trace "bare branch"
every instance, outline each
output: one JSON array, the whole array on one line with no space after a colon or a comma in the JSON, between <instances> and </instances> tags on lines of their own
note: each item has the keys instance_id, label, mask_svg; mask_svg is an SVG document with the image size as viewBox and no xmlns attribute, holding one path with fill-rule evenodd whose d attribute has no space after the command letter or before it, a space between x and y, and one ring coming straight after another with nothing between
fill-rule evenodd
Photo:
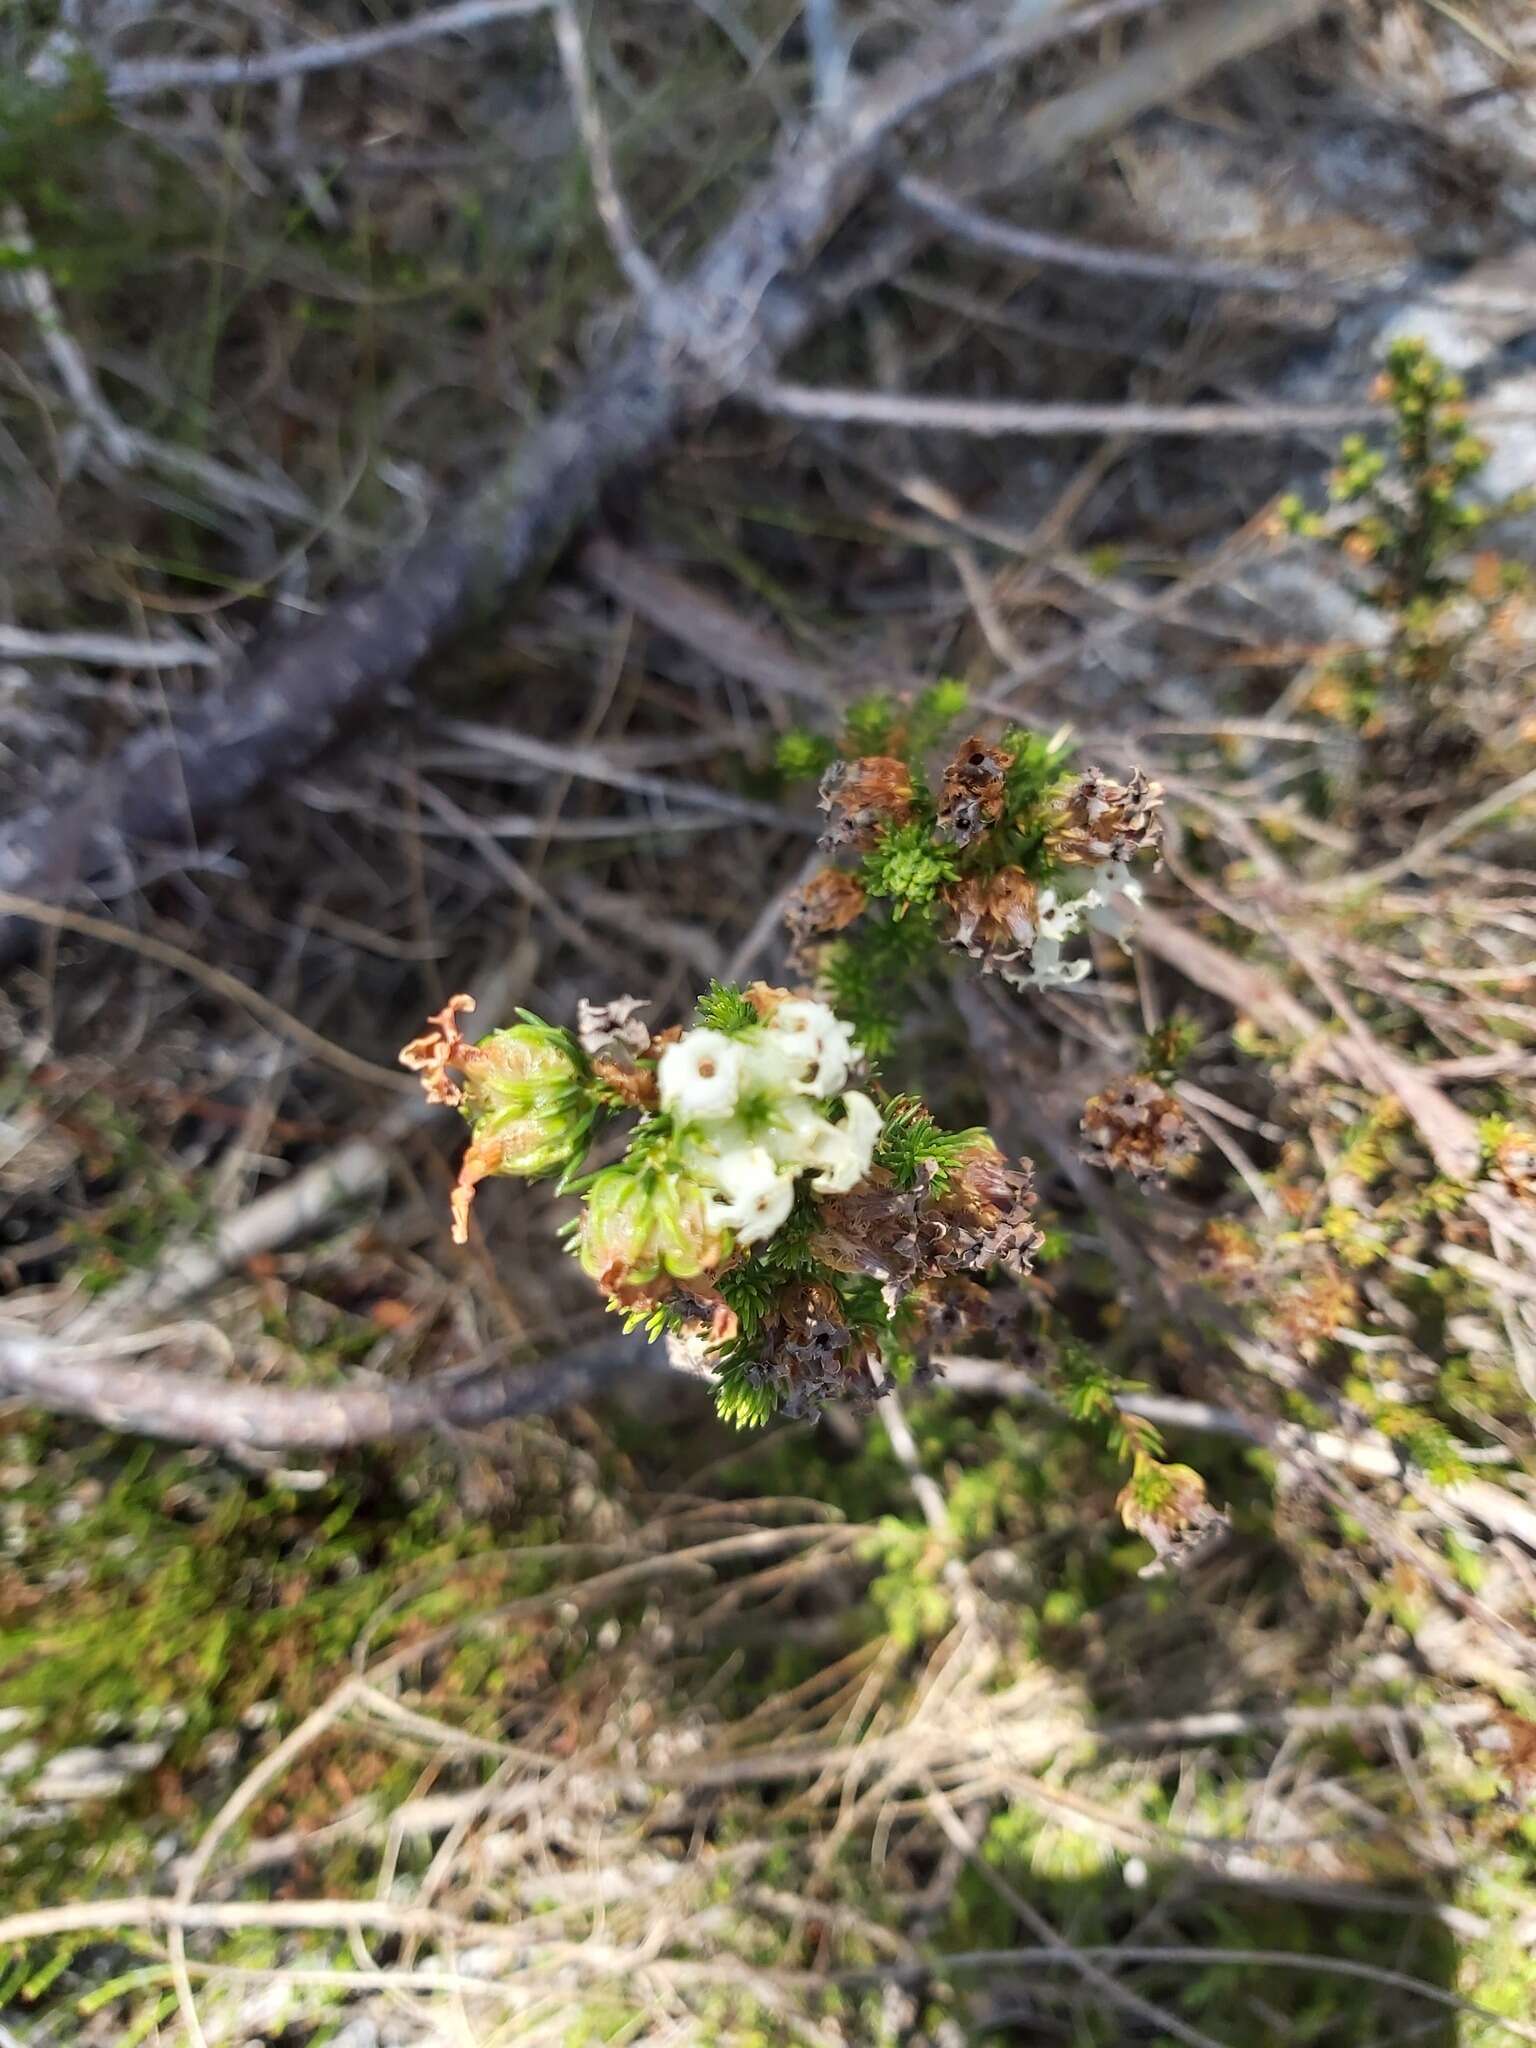
<instances>
[{"instance_id":1,"label":"bare branch","mask_svg":"<svg viewBox=\"0 0 1536 2048\"><path fill-rule=\"evenodd\" d=\"M615 256L632 289L652 319L664 316L675 298L670 286L642 247L634 231L617 182L607 131L590 79L584 37L571 0L554 0L554 31L562 68L590 172L597 209Z\"/></svg>"},{"instance_id":2,"label":"bare branch","mask_svg":"<svg viewBox=\"0 0 1536 2048\"><path fill-rule=\"evenodd\" d=\"M115 1430L236 1450L333 1451L406 1436L437 1427L474 1428L508 1417L547 1413L589 1396L622 1372L643 1368L646 1347L618 1338L539 1364L494 1367L400 1383L353 1381L330 1390L236 1383L166 1366L128 1364L104 1349L81 1347L14 1328L0 1328L0 1391L54 1414L80 1415Z\"/></svg>"},{"instance_id":3,"label":"bare branch","mask_svg":"<svg viewBox=\"0 0 1536 2048\"><path fill-rule=\"evenodd\" d=\"M803 15L806 40L810 52L816 107L820 113L835 112L841 105L848 89L850 56L839 0L805 0Z\"/></svg>"},{"instance_id":4,"label":"bare branch","mask_svg":"<svg viewBox=\"0 0 1536 2048\"><path fill-rule=\"evenodd\" d=\"M230 58L186 61L146 60L112 65L106 71L105 88L112 100L135 100L175 91L204 91L261 85L331 69L367 64L383 54L450 34L460 34L498 22L545 12L552 0L456 0L453 4L353 35Z\"/></svg>"},{"instance_id":5,"label":"bare branch","mask_svg":"<svg viewBox=\"0 0 1536 2048\"><path fill-rule=\"evenodd\" d=\"M174 721L142 731L62 802L38 803L0 830L0 885L20 894L109 873L127 840L180 844L197 825L224 817L268 781L315 758L364 710L411 677L425 656L541 570L592 509L608 480L656 454L682 422L749 378L766 380L782 355L863 287L907 260L923 238L904 224L854 269L812 276L793 286L876 178L881 145L904 123L974 75L979 49L996 49L991 8L967 7L952 13L847 101L839 116L786 143L774 168L681 285L705 342L692 355L658 330L643 331L522 443L476 494L439 514L421 540L375 584L339 600L324 618L271 639L227 692L209 694ZM1022 117L1023 158L1032 170L1047 166L1239 55L1311 18L1322 0L1259 0L1237 9L1224 0L1080 88ZM1106 18L1094 7L1065 15L1065 0L1031 0L1005 38L1014 58ZM29 943L25 920L0 922L0 959Z\"/></svg>"},{"instance_id":6,"label":"bare branch","mask_svg":"<svg viewBox=\"0 0 1536 2048\"><path fill-rule=\"evenodd\" d=\"M1062 435L1249 436L1306 435L1392 421L1389 409L1365 399L1335 403L1250 405L1219 403L1185 406L1128 403L1103 405L1050 402L980 401L885 392L829 389L782 382L751 384L742 394L763 410L805 422L932 430L982 437L1044 438ZM1468 418L1483 425L1536 418L1536 402L1469 404Z\"/></svg>"},{"instance_id":7,"label":"bare branch","mask_svg":"<svg viewBox=\"0 0 1536 2048\"><path fill-rule=\"evenodd\" d=\"M1131 279L1249 293L1277 294L1361 305L1411 297L1428 304L1443 303L1463 311L1515 316L1536 315L1536 293L1470 293L1459 285L1438 292L1411 278L1352 280L1278 266L1203 257L1182 252L1106 246L1005 221L965 205L930 180L908 175L897 182L898 195L940 230L979 249L1032 264L1063 268L1115 282Z\"/></svg>"},{"instance_id":8,"label":"bare branch","mask_svg":"<svg viewBox=\"0 0 1536 2048\"><path fill-rule=\"evenodd\" d=\"M183 638L135 639L125 636L88 632L43 633L0 624L0 658L19 661L34 660L64 661L123 668L219 667L225 659L219 650L206 643Z\"/></svg>"}]
</instances>

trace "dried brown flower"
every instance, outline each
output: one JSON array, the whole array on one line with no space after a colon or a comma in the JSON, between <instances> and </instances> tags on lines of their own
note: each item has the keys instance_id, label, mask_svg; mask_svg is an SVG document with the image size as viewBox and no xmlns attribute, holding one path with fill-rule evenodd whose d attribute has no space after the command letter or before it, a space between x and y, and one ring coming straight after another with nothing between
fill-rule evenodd
<instances>
[{"instance_id":1,"label":"dried brown flower","mask_svg":"<svg viewBox=\"0 0 1536 2048\"><path fill-rule=\"evenodd\" d=\"M1063 863L1095 866L1111 861L1124 863L1143 852L1160 850L1163 790L1138 768L1123 785L1094 768L1078 778L1068 790L1046 840L1050 852Z\"/></svg>"},{"instance_id":2,"label":"dried brown flower","mask_svg":"<svg viewBox=\"0 0 1536 2048\"><path fill-rule=\"evenodd\" d=\"M996 1268L1022 1278L1043 1238L1033 1216L1035 1194L1029 1165L1011 1166L989 1141L982 1138L950 1174L944 1194L935 1194L930 1178L909 1189L900 1189L878 1168L852 1193L823 1198L818 1205L818 1225L809 1247L817 1260L832 1271L880 1279L888 1302L967 1274L982 1274Z\"/></svg>"},{"instance_id":3,"label":"dried brown flower","mask_svg":"<svg viewBox=\"0 0 1536 2048\"><path fill-rule=\"evenodd\" d=\"M635 1065L622 1055L599 1054L592 1059L592 1071L595 1079L605 1085L625 1107L641 1110L654 1110L659 1105L659 1090L654 1067Z\"/></svg>"},{"instance_id":4,"label":"dried brown flower","mask_svg":"<svg viewBox=\"0 0 1536 2048\"><path fill-rule=\"evenodd\" d=\"M866 907L866 892L856 877L840 869L828 867L811 877L790 901L784 916L793 946L799 950L811 937L844 930L858 919Z\"/></svg>"},{"instance_id":5,"label":"dried brown flower","mask_svg":"<svg viewBox=\"0 0 1536 2048\"><path fill-rule=\"evenodd\" d=\"M852 1329L844 1318L843 1305L835 1290L824 1282L804 1281L787 1288L765 1323L762 1357L752 1371L760 1383L773 1386L786 1415L815 1417L829 1400L850 1400L857 1406L868 1406L885 1388L878 1376L878 1352L870 1334Z\"/></svg>"},{"instance_id":6,"label":"dried brown flower","mask_svg":"<svg viewBox=\"0 0 1536 2048\"><path fill-rule=\"evenodd\" d=\"M959 1277L947 1277L926 1282L910 1296L911 1304L922 1318L922 1344L944 1350L990 1327L994 1316L993 1296L976 1281Z\"/></svg>"},{"instance_id":7,"label":"dried brown flower","mask_svg":"<svg viewBox=\"0 0 1536 2048\"><path fill-rule=\"evenodd\" d=\"M461 1158L454 1186L450 1192L451 1240L458 1246L469 1242L469 1216L477 1188L482 1179L499 1175L513 1152L515 1142L492 1136L479 1136L472 1139ZM428 1096L432 1100L444 1101L448 1098Z\"/></svg>"},{"instance_id":8,"label":"dried brown flower","mask_svg":"<svg viewBox=\"0 0 1536 2048\"><path fill-rule=\"evenodd\" d=\"M1034 1218L1035 1194L1032 1165L1027 1161L1011 1166L990 1139L980 1139L952 1172L940 1209L947 1229L945 1271L982 1273L995 1267L1022 1279L1044 1237Z\"/></svg>"},{"instance_id":9,"label":"dried brown flower","mask_svg":"<svg viewBox=\"0 0 1536 2048\"><path fill-rule=\"evenodd\" d=\"M1127 1171L1140 1185L1158 1185L1169 1171L1198 1151L1199 1136L1176 1098L1151 1077L1138 1074L1118 1083L1089 1099L1084 1108L1080 1126L1087 1144L1086 1159L1110 1172Z\"/></svg>"},{"instance_id":10,"label":"dried brown flower","mask_svg":"<svg viewBox=\"0 0 1536 2048\"><path fill-rule=\"evenodd\" d=\"M626 995L597 1006L584 997L577 1002L577 1038L584 1052L594 1059L623 1052L637 1058L646 1054L651 1044L651 1031L636 1013L650 1006L649 1000Z\"/></svg>"},{"instance_id":11,"label":"dried brown flower","mask_svg":"<svg viewBox=\"0 0 1536 2048\"><path fill-rule=\"evenodd\" d=\"M1354 1282L1330 1259L1322 1259L1298 1279L1280 1297L1266 1319L1288 1345L1306 1355L1333 1336L1358 1310L1358 1295Z\"/></svg>"},{"instance_id":12,"label":"dried brown flower","mask_svg":"<svg viewBox=\"0 0 1536 2048\"><path fill-rule=\"evenodd\" d=\"M788 989L767 983L759 979L747 985L743 993L761 1022L769 1022L782 1005L793 998L793 992Z\"/></svg>"},{"instance_id":13,"label":"dried brown flower","mask_svg":"<svg viewBox=\"0 0 1536 2048\"><path fill-rule=\"evenodd\" d=\"M1523 1202L1536 1202L1536 1133L1526 1129L1513 1128L1500 1137L1493 1148L1491 1164L1494 1177L1510 1195Z\"/></svg>"},{"instance_id":14,"label":"dried brown flower","mask_svg":"<svg viewBox=\"0 0 1536 2048\"><path fill-rule=\"evenodd\" d=\"M457 993L450 997L442 1010L429 1018L429 1030L406 1045L398 1055L400 1064L421 1075L423 1091L429 1103L457 1107L463 1100L463 1089L447 1070L453 1066L463 1067L463 1054L471 1049L459 1030L457 1015L475 1010L475 1001L469 994Z\"/></svg>"},{"instance_id":15,"label":"dried brown flower","mask_svg":"<svg viewBox=\"0 0 1536 2048\"><path fill-rule=\"evenodd\" d=\"M987 877L966 877L941 891L948 922L947 942L983 963L983 972L1026 958L1035 940L1038 914L1038 889L1020 867L1006 867Z\"/></svg>"},{"instance_id":16,"label":"dried brown flower","mask_svg":"<svg viewBox=\"0 0 1536 2048\"><path fill-rule=\"evenodd\" d=\"M820 804L830 818L821 840L826 847L850 846L864 851L872 847L881 829L906 823L913 813L913 786L907 766L896 757L875 755L830 765L820 783Z\"/></svg>"},{"instance_id":17,"label":"dried brown flower","mask_svg":"<svg viewBox=\"0 0 1536 2048\"><path fill-rule=\"evenodd\" d=\"M645 1111L657 1107L658 1091L654 1067L637 1065L637 1061L652 1050L652 1033L636 1012L650 1006L648 1000L625 995L599 1006L582 997L577 1004L577 1040L592 1062L592 1073L624 1106Z\"/></svg>"},{"instance_id":18,"label":"dried brown flower","mask_svg":"<svg viewBox=\"0 0 1536 2048\"><path fill-rule=\"evenodd\" d=\"M970 845L1001 817L1006 793L1006 772L1014 759L1012 753L974 734L963 743L943 773L936 825L940 835L965 848Z\"/></svg>"},{"instance_id":19,"label":"dried brown flower","mask_svg":"<svg viewBox=\"0 0 1536 2048\"><path fill-rule=\"evenodd\" d=\"M1154 1550L1155 1558L1140 1570L1141 1578L1159 1577L1188 1569L1227 1541L1231 1527L1229 1518L1209 1502L1203 1480L1192 1468L1182 1465L1158 1465L1147 1473L1136 1472L1115 1503L1126 1527L1146 1540Z\"/></svg>"},{"instance_id":20,"label":"dried brown flower","mask_svg":"<svg viewBox=\"0 0 1536 2048\"><path fill-rule=\"evenodd\" d=\"M924 1232L919 1214L920 1192L896 1189L887 1173L877 1167L853 1192L822 1197L817 1206L817 1227L809 1245L815 1259L833 1271L881 1280L889 1295L900 1296L916 1278L924 1261Z\"/></svg>"}]
</instances>

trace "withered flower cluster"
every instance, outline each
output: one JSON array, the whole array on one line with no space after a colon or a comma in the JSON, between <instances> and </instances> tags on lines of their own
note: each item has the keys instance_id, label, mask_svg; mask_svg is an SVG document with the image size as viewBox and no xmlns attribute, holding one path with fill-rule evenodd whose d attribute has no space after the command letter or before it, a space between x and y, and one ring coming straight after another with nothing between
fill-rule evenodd
<instances>
[{"instance_id":1,"label":"withered flower cluster","mask_svg":"<svg viewBox=\"0 0 1536 2048\"><path fill-rule=\"evenodd\" d=\"M1140 1186L1155 1186L1199 1150L1199 1135L1176 1097L1152 1077L1142 1074L1128 1077L1088 1099L1080 1121L1087 1161L1109 1172L1128 1172Z\"/></svg>"},{"instance_id":2,"label":"withered flower cluster","mask_svg":"<svg viewBox=\"0 0 1536 2048\"><path fill-rule=\"evenodd\" d=\"M898 1188L881 1168L874 1168L858 1189L822 1201L811 1245L819 1260L834 1271L877 1279L893 1307L906 1293L961 1276L997 1270L1022 1279L1043 1239L1034 1218L1035 1194L1030 1164L1010 1165L989 1139L981 1138L941 1180L929 1170L910 1188Z\"/></svg>"},{"instance_id":3,"label":"withered flower cluster","mask_svg":"<svg viewBox=\"0 0 1536 2048\"><path fill-rule=\"evenodd\" d=\"M990 744L975 734L962 745L943 773L937 813L937 828L941 837L968 848L1002 817L1006 799L1006 773L1013 763L1013 753L996 744Z\"/></svg>"},{"instance_id":4,"label":"withered flower cluster","mask_svg":"<svg viewBox=\"0 0 1536 2048\"><path fill-rule=\"evenodd\" d=\"M1127 863L1142 853L1156 854L1160 851L1162 788L1138 768L1123 786L1096 769L1090 769L1071 786L1047 835L1047 845L1055 859L1069 865L1097 866L1107 862Z\"/></svg>"},{"instance_id":5,"label":"withered flower cluster","mask_svg":"<svg viewBox=\"0 0 1536 2048\"><path fill-rule=\"evenodd\" d=\"M908 766L897 757L876 755L831 764L822 777L819 800L829 819L821 840L827 848L850 848L865 851L873 847L883 829L908 823L914 815L914 785Z\"/></svg>"},{"instance_id":6,"label":"withered flower cluster","mask_svg":"<svg viewBox=\"0 0 1536 2048\"><path fill-rule=\"evenodd\" d=\"M1010 777L1025 741L971 734L943 767L934 796L894 754L835 762L822 777L819 800L829 819L821 840L827 850L861 855L861 876L831 866L812 878L792 902L786 915L798 954L856 925L876 897L892 899L892 916L903 917L912 903L930 905L938 939L1020 986L1066 986L1088 973L1088 961L1063 958L1067 942L1090 928L1123 938L1140 903L1141 886L1130 873L1131 860L1160 852L1162 789L1138 769L1124 785L1094 768L1043 797L1033 769L1025 782L1034 793L1010 799Z\"/></svg>"},{"instance_id":7,"label":"withered flower cluster","mask_svg":"<svg viewBox=\"0 0 1536 2048\"><path fill-rule=\"evenodd\" d=\"M1206 1558L1227 1541L1231 1533L1231 1519L1208 1500L1204 1482L1190 1466L1159 1463L1153 1472L1138 1472L1116 1499L1124 1526L1145 1539L1154 1550L1154 1558L1137 1575L1146 1580L1184 1571Z\"/></svg>"},{"instance_id":8,"label":"withered flower cluster","mask_svg":"<svg viewBox=\"0 0 1536 2048\"><path fill-rule=\"evenodd\" d=\"M931 1373L933 1355L1018 1313L1018 1294L981 1285L981 1277L1000 1272L1018 1281L1027 1275L1040 1241L1031 1168L1011 1165L980 1135L943 1175L930 1166L910 1189L898 1187L889 1171L876 1166L854 1190L817 1199L801 1258L778 1280L764 1264L746 1272L739 1257L711 1276L719 1293L683 1282L667 1298L674 1363L703 1374L726 1349L749 1384L770 1394L774 1406L791 1416L814 1416L833 1399L864 1410L889 1387L882 1358L893 1336L923 1374ZM723 1301L745 1277L769 1285L749 1335ZM878 1283L879 1309L872 1315L869 1282Z\"/></svg>"}]
</instances>

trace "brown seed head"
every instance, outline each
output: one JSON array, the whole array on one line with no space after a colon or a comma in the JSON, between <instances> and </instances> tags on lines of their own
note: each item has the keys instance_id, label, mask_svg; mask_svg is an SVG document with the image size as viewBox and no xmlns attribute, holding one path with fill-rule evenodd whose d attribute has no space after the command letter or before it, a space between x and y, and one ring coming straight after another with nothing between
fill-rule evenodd
<instances>
[{"instance_id":1,"label":"brown seed head","mask_svg":"<svg viewBox=\"0 0 1536 2048\"><path fill-rule=\"evenodd\" d=\"M948 1271L982 1273L996 1267L1017 1278L1025 1276L1044 1237L1034 1218L1035 1194L1032 1165L1026 1160L1012 1166L989 1139L981 1139L951 1172L948 1190L940 1206L947 1232L945 1244Z\"/></svg>"},{"instance_id":2,"label":"brown seed head","mask_svg":"<svg viewBox=\"0 0 1536 2048\"><path fill-rule=\"evenodd\" d=\"M863 887L854 876L829 866L812 877L792 898L785 912L785 918L794 946L798 949L814 936L841 931L856 921L865 909L867 900Z\"/></svg>"},{"instance_id":3,"label":"brown seed head","mask_svg":"<svg viewBox=\"0 0 1536 2048\"><path fill-rule=\"evenodd\" d=\"M826 847L850 846L864 851L873 846L881 829L908 822L913 812L913 787L907 766L896 757L876 755L830 765L820 783L820 803L830 819L821 839Z\"/></svg>"},{"instance_id":4,"label":"brown seed head","mask_svg":"<svg viewBox=\"0 0 1536 2048\"><path fill-rule=\"evenodd\" d=\"M987 831L1002 814L1006 792L1006 771L1014 759L1012 753L983 739L980 735L973 735L963 743L943 773L937 820L938 832L963 848L970 845Z\"/></svg>"},{"instance_id":5,"label":"brown seed head","mask_svg":"<svg viewBox=\"0 0 1536 2048\"><path fill-rule=\"evenodd\" d=\"M1066 864L1099 865L1109 861L1127 862L1139 853L1160 851L1162 787L1138 769L1124 785L1092 768L1069 787L1046 841L1052 855Z\"/></svg>"},{"instance_id":6,"label":"brown seed head","mask_svg":"<svg viewBox=\"0 0 1536 2048\"><path fill-rule=\"evenodd\" d=\"M1159 1184L1167 1173L1198 1150L1199 1136L1177 1099L1150 1076L1131 1076L1089 1099L1080 1120L1088 1162L1111 1172L1128 1171L1141 1185Z\"/></svg>"}]
</instances>

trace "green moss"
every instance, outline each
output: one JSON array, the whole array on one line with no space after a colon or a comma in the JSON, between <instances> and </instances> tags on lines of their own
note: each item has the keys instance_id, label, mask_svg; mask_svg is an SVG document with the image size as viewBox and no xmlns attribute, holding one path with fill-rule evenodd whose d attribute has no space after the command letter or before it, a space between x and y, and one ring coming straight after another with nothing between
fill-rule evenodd
<instances>
[{"instance_id":1,"label":"green moss","mask_svg":"<svg viewBox=\"0 0 1536 2048\"><path fill-rule=\"evenodd\" d=\"M458 1620L544 1584L547 1565L520 1559L520 1549L557 1534L555 1514L521 1501L511 1526L465 1512L457 1500L457 1468L440 1454L356 1456L314 1491L300 1492L230 1468L209 1456L81 1433L61 1423L13 1423L0 1437L0 1466L7 1471L10 1554L0 1573L0 1698L26 1713L43 1755L114 1732L168 1737L161 1785L131 1788L100 1813L0 1842L0 1888L18 1902L56 1876L61 1855L122 1881L145 1846L139 1833L214 1730L236 1729L252 1709L281 1728L300 1718L338 1680L365 1631L376 1650L420 1629ZM444 1671L445 1690L494 1711L494 1675L522 1652L514 1635L481 1644L469 1638Z\"/></svg>"}]
</instances>

